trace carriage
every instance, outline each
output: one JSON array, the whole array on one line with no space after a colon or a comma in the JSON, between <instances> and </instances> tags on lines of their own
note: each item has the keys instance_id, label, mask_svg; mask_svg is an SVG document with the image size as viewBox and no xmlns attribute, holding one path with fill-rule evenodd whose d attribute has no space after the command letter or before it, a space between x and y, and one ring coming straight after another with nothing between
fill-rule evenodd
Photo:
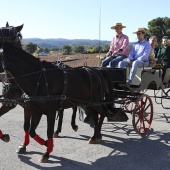
<instances>
[{"instance_id":1,"label":"carriage","mask_svg":"<svg viewBox=\"0 0 170 170\"><path fill-rule=\"evenodd\" d=\"M153 117L154 111L154 107L152 102L152 98L154 98L157 104L161 104L163 108L168 108L163 105L163 100L166 99L170 99L169 97L170 77L170 69L167 69L164 79L162 77L162 68L164 63L162 61L158 61L152 66L154 67L147 67L139 68L131 85L127 84L126 81L128 77L130 71L130 67L126 68L127 69L113 68L105 68L111 70L110 73L112 78L113 88L113 93L115 98L116 98L114 102L115 106L118 110L122 110L126 113L130 113L132 116L132 123L135 131L139 134L143 134L147 132L151 125ZM155 95L151 96L147 95L147 90L153 90ZM157 99L162 99L158 103ZM108 119L108 121L113 121L109 119Z\"/></svg>"},{"instance_id":2,"label":"carriage","mask_svg":"<svg viewBox=\"0 0 170 170\"><path fill-rule=\"evenodd\" d=\"M3 49L3 60L5 68L9 75L8 80L14 80L17 84L28 96L22 96L22 98L16 99L5 100L5 102L18 103L28 103L29 107L31 108L32 114L26 121L28 125L26 135L28 139L28 135L29 135L40 144L48 147L40 162L44 162L49 159L49 155L53 149L53 141L52 137L53 133L56 112L61 108L65 109L75 106L83 106L87 115L91 114L95 125L93 137L90 138L89 143L93 143L102 139L101 128L105 115L109 121L128 121L125 112L132 113L132 121L135 131L140 134L147 132L151 125L153 117L153 106L151 98L147 94L143 93L145 89L149 89L156 90L160 89L164 90L167 86L168 83L162 83L162 71L161 66L156 66L152 68L143 68L141 72L136 76L137 80L130 86L126 83L126 78L128 73L128 69L112 68L99 68L83 67L63 69L57 67L51 63L47 62L42 62L38 59L27 53L21 49L13 45L16 41L18 37L18 33L14 27L7 30L7 38L1 37L2 41L1 42ZM42 114L46 114L48 123L47 132L48 140L46 141L36 134L35 130L38 125L41 118ZM98 119L98 114L100 114L100 119ZM22 147L26 148L26 144ZM166 82L169 82L168 77ZM30 143L27 140L27 145ZM169 93L164 91L167 95Z\"/></svg>"}]
</instances>

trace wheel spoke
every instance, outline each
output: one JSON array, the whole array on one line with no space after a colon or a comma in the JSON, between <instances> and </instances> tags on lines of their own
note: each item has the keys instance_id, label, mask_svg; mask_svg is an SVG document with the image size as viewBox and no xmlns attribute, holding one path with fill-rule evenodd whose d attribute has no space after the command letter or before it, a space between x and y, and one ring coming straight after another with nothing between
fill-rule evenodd
<instances>
[{"instance_id":1,"label":"wheel spoke","mask_svg":"<svg viewBox=\"0 0 170 170\"><path fill-rule=\"evenodd\" d=\"M150 102L144 110L145 111L151 106Z\"/></svg>"},{"instance_id":2,"label":"wheel spoke","mask_svg":"<svg viewBox=\"0 0 170 170\"><path fill-rule=\"evenodd\" d=\"M138 130L140 134L141 132L142 134L143 125L142 127L143 123L143 122L140 118L140 122Z\"/></svg>"},{"instance_id":3,"label":"wheel spoke","mask_svg":"<svg viewBox=\"0 0 170 170\"><path fill-rule=\"evenodd\" d=\"M139 122L140 118L139 117L135 124L136 127Z\"/></svg>"},{"instance_id":4,"label":"wheel spoke","mask_svg":"<svg viewBox=\"0 0 170 170\"><path fill-rule=\"evenodd\" d=\"M144 109L146 105L148 99L146 98L144 102Z\"/></svg>"},{"instance_id":5,"label":"wheel spoke","mask_svg":"<svg viewBox=\"0 0 170 170\"><path fill-rule=\"evenodd\" d=\"M136 105L138 106L136 110L136 111L141 110L142 106L143 105Z\"/></svg>"},{"instance_id":6,"label":"wheel spoke","mask_svg":"<svg viewBox=\"0 0 170 170\"><path fill-rule=\"evenodd\" d=\"M145 130L145 124L143 119L142 124L143 122L143 127Z\"/></svg>"},{"instance_id":7,"label":"wheel spoke","mask_svg":"<svg viewBox=\"0 0 170 170\"><path fill-rule=\"evenodd\" d=\"M148 120L145 116L144 121L147 122L149 124L150 124L150 120Z\"/></svg>"}]
</instances>

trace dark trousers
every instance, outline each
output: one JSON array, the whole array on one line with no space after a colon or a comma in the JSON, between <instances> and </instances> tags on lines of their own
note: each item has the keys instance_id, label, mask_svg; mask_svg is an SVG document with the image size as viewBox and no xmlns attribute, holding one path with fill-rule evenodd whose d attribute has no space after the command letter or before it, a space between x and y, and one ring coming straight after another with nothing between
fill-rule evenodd
<instances>
[{"instance_id":1,"label":"dark trousers","mask_svg":"<svg viewBox=\"0 0 170 170\"><path fill-rule=\"evenodd\" d=\"M170 68L170 65L167 64L163 66L162 71L163 71L162 75L162 79L163 81L166 73L166 69L169 68Z\"/></svg>"}]
</instances>

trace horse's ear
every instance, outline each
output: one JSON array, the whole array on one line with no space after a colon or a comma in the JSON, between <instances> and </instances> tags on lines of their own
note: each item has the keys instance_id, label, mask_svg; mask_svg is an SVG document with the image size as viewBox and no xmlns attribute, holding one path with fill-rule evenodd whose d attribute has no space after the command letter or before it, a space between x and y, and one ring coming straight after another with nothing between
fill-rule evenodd
<instances>
[{"instance_id":1,"label":"horse's ear","mask_svg":"<svg viewBox=\"0 0 170 170\"><path fill-rule=\"evenodd\" d=\"M9 27L8 21L6 24L6 27Z\"/></svg>"},{"instance_id":2,"label":"horse's ear","mask_svg":"<svg viewBox=\"0 0 170 170\"><path fill-rule=\"evenodd\" d=\"M21 25L16 27L15 27L18 33L19 32L22 30L24 24Z\"/></svg>"}]
</instances>

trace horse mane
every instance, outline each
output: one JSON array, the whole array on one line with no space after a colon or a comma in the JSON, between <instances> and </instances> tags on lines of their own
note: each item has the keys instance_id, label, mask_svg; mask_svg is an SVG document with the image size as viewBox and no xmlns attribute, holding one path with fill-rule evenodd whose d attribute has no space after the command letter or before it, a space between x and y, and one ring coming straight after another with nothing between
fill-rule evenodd
<instances>
[{"instance_id":1,"label":"horse mane","mask_svg":"<svg viewBox=\"0 0 170 170\"><path fill-rule=\"evenodd\" d=\"M11 57L16 57L14 55L22 56L27 59L30 60L31 60L36 63L40 62L41 61L37 58L36 58L22 49L20 48L15 47L14 44L8 43L4 43L3 50L5 53L6 54L13 56Z\"/></svg>"}]
</instances>

